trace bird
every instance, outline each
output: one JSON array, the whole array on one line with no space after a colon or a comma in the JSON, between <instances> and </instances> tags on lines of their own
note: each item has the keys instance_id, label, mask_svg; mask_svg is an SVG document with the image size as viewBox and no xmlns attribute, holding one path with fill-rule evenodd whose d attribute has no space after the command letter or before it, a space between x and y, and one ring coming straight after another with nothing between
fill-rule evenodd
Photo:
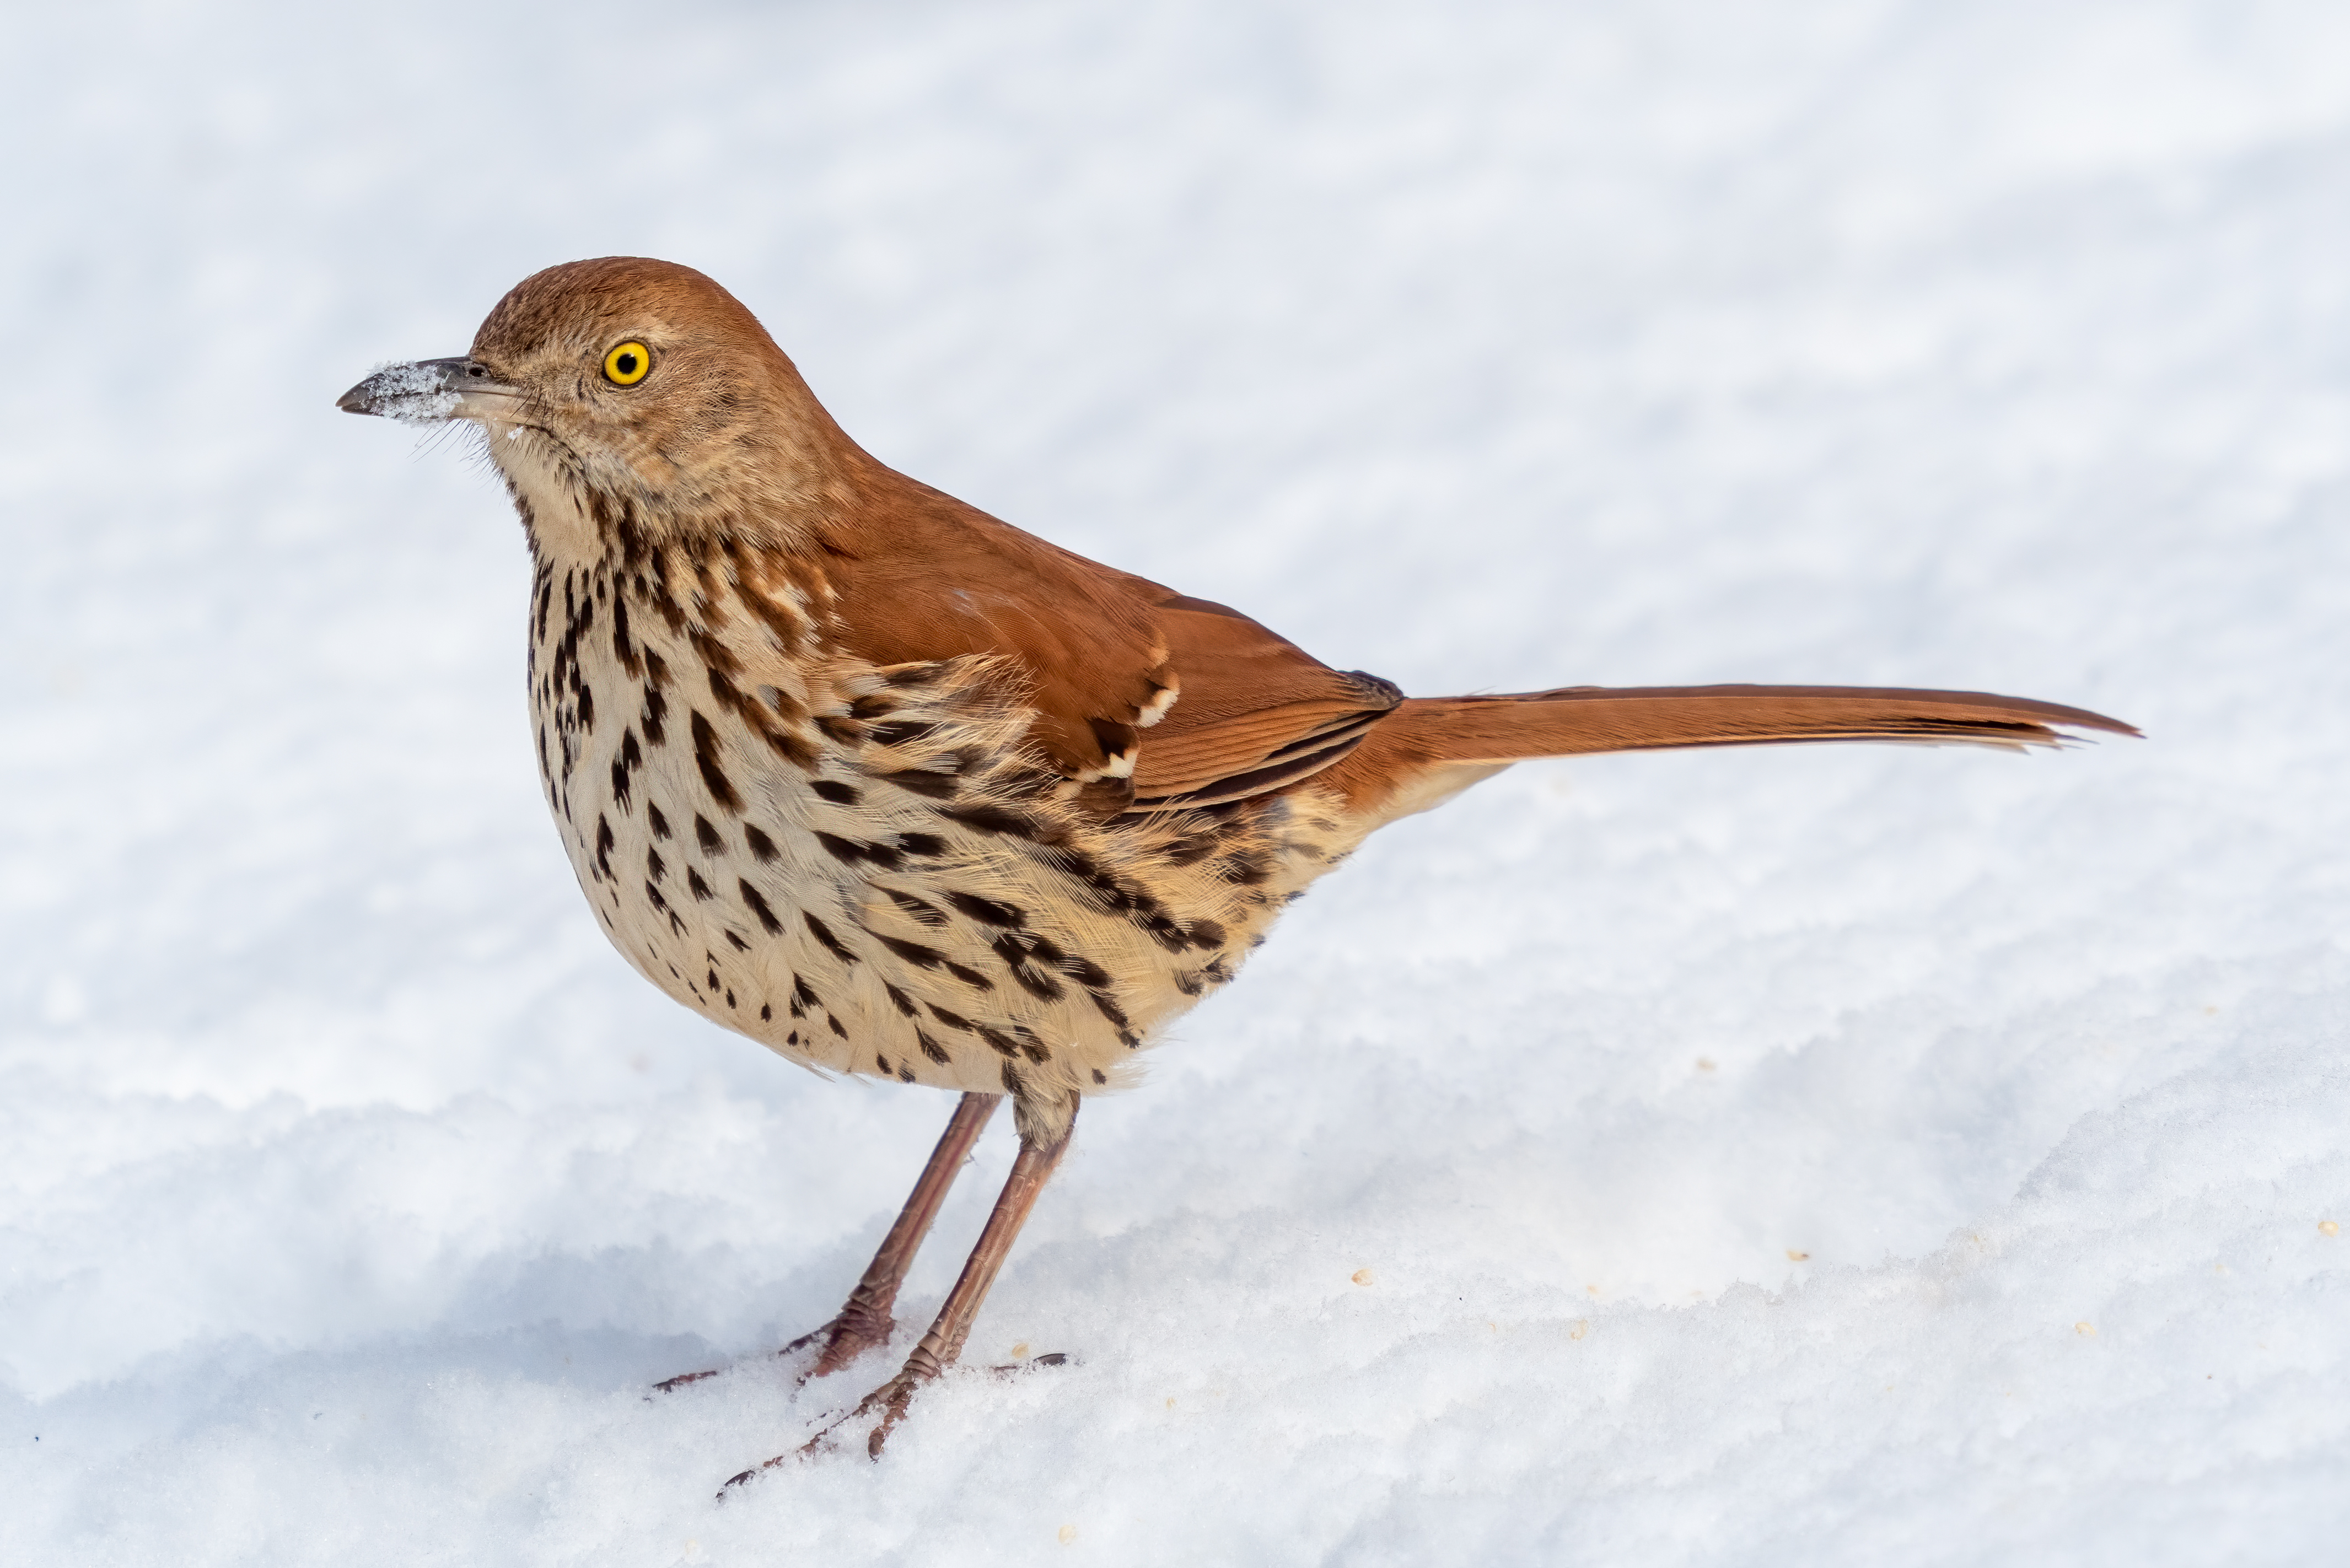
<instances>
[{"instance_id":1,"label":"bird","mask_svg":"<svg viewBox=\"0 0 2350 1568\"><path fill-rule=\"evenodd\" d=\"M1853 740L2038 747L2135 727L2080 708L1981 692L1731 684L1410 698L1376 674L1332 669L1245 614L1064 550L886 466L847 436L748 308L702 272L650 257L598 257L539 270L497 301L463 356L381 366L338 400L344 411L475 430L520 518L531 560L526 671L540 783L582 892L620 956L681 1005L810 1069L958 1093L960 1099L909 1200L838 1314L777 1354L814 1353L803 1379L838 1372L891 1338L897 1292L969 1151L1003 1102L1011 1103L1020 1149L981 1237L931 1324L898 1371L832 1424L871 1417L866 1451L877 1457L918 1390L956 1362L993 1280L1069 1144L1084 1101L1135 1084L1146 1048L1200 1000L1230 983L1284 910L1381 826L1440 805L1520 760L1585 753Z\"/></svg>"}]
</instances>

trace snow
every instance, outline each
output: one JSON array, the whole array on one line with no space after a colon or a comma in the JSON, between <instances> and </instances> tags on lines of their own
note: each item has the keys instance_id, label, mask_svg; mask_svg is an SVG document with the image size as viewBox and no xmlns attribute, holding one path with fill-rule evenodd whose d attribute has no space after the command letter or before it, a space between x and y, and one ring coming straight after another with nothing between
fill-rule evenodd
<instances>
[{"instance_id":1,"label":"snow","mask_svg":"<svg viewBox=\"0 0 2350 1568\"><path fill-rule=\"evenodd\" d=\"M2338 1556L2350 1517L2350 16L2324 4L1829 0L1794 5L1024 4L411 11L235 5L19 8L7 133L0 694L0 1556L16 1563L2310 1563ZM544 264L620 251L700 265L759 311L846 426L888 461L1066 545L1248 610L1327 659L1427 691L1726 680L1947 684L2111 711L2150 735L2051 756L1884 747L1613 758L1524 767L1377 838L1159 1052L1144 1088L1091 1105L955 1376L925 1393L878 1466L848 1450L711 1498L885 1373L879 1359L800 1392L763 1354L827 1315L864 1262L948 1113L943 1097L803 1075L661 1000L603 945L544 818L523 720L519 533L477 459L331 406L369 364L459 353L503 289ZM942 1295L1012 1151L993 1128L903 1303L910 1334ZM649 1380L735 1357L741 1371L649 1402ZM1022 1345L1070 1364L997 1379Z\"/></svg>"},{"instance_id":2,"label":"snow","mask_svg":"<svg viewBox=\"0 0 2350 1568\"><path fill-rule=\"evenodd\" d=\"M377 366L353 390L366 389L369 404L368 412L409 425L432 426L454 416L462 400L438 370L418 363L392 361Z\"/></svg>"}]
</instances>

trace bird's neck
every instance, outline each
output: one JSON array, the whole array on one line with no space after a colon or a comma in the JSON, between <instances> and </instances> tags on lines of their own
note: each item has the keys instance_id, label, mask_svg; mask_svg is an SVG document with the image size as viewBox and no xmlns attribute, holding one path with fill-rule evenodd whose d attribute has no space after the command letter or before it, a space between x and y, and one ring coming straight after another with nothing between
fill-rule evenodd
<instances>
[{"instance_id":1,"label":"bird's neck","mask_svg":"<svg viewBox=\"0 0 2350 1568\"><path fill-rule=\"evenodd\" d=\"M634 470L594 464L535 429L489 431L489 452L519 515L535 556L559 567L584 567L681 547L696 556L733 545L783 557L820 558L836 548L864 500L858 468L851 465L757 464L712 471L711 464L663 473L664 484L650 484Z\"/></svg>"}]
</instances>

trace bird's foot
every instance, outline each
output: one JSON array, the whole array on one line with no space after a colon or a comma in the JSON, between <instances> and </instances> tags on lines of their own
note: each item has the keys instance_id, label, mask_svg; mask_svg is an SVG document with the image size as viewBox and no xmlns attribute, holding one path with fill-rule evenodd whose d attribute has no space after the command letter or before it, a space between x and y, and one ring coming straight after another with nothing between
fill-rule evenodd
<instances>
[{"instance_id":1,"label":"bird's foot","mask_svg":"<svg viewBox=\"0 0 2350 1568\"><path fill-rule=\"evenodd\" d=\"M793 1357L814 1347L817 1353L812 1364L795 1380L802 1384L842 1368L873 1348L885 1345L894 1329L894 1323L885 1314L879 1317L850 1307L818 1328L790 1342L774 1354L776 1360ZM730 1366L694 1371L664 1379L652 1385L652 1392L665 1394L733 1369Z\"/></svg>"},{"instance_id":2,"label":"bird's foot","mask_svg":"<svg viewBox=\"0 0 2350 1568\"><path fill-rule=\"evenodd\" d=\"M920 1371L911 1362L895 1376L866 1396L856 1406L827 1421L808 1440L792 1453L775 1456L728 1479L716 1496L722 1501L732 1491L765 1472L795 1459L807 1459L827 1449L835 1433L841 1428L879 1412L879 1420L868 1435L867 1456L879 1459L889 1433L903 1415L917 1387L938 1375L935 1366Z\"/></svg>"},{"instance_id":3,"label":"bird's foot","mask_svg":"<svg viewBox=\"0 0 2350 1568\"><path fill-rule=\"evenodd\" d=\"M894 1322L887 1311L878 1313L860 1311L854 1303L828 1323L786 1345L776 1355L785 1358L816 1346L817 1353L812 1365L797 1379L801 1383L838 1371L876 1347L885 1345L894 1330Z\"/></svg>"},{"instance_id":4,"label":"bird's foot","mask_svg":"<svg viewBox=\"0 0 2350 1568\"><path fill-rule=\"evenodd\" d=\"M696 1371L672 1376L654 1383L651 1386L652 1393L667 1394L685 1386L719 1376L729 1368L719 1367Z\"/></svg>"},{"instance_id":5,"label":"bird's foot","mask_svg":"<svg viewBox=\"0 0 2350 1568\"><path fill-rule=\"evenodd\" d=\"M912 1361L894 1377L868 1394L854 1407L827 1422L812 1438L790 1454L775 1456L727 1480L717 1497L723 1499L727 1492L790 1460L809 1459L827 1449L836 1431L863 1417L879 1414L879 1419L868 1434L866 1448L868 1458L879 1459L891 1429L902 1418L913 1395L920 1385L937 1376L941 1368L919 1366ZM1033 1368L1063 1366L1068 1362L1066 1353L1051 1353L987 1368L996 1377L1007 1377Z\"/></svg>"}]
</instances>

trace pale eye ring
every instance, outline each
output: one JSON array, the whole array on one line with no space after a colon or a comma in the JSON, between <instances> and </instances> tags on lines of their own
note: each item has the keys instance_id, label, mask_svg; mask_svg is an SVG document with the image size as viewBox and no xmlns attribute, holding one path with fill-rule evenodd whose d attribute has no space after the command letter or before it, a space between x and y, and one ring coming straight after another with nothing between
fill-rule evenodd
<instances>
[{"instance_id":1,"label":"pale eye ring","mask_svg":"<svg viewBox=\"0 0 2350 1568\"><path fill-rule=\"evenodd\" d=\"M602 369L607 379L619 386L633 386L643 380L650 371L651 363L650 350L643 343L631 339L613 347L603 358Z\"/></svg>"}]
</instances>

